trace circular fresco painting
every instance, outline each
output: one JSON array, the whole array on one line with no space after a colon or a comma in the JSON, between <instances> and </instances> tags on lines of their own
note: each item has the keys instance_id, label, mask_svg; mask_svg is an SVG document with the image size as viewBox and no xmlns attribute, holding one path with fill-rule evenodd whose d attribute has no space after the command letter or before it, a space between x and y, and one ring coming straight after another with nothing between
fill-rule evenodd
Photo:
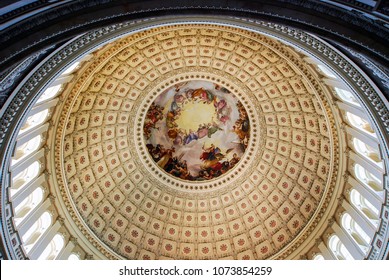
<instances>
[{"instance_id":1,"label":"circular fresco painting","mask_svg":"<svg viewBox=\"0 0 389 280\"><path fill-rule=\"evenodd\" d=\"M250 131L250 122L246 111L241 102L227 89L219 85L205 81L190 81L176 84L165 91L154 100L147 112L143 127L143 131L147 149L156 164L166 172L177 178L190 181L204 181L219 177L233 168L240 160L244 153L249 141Z\"/></svg>"}]
</instances>

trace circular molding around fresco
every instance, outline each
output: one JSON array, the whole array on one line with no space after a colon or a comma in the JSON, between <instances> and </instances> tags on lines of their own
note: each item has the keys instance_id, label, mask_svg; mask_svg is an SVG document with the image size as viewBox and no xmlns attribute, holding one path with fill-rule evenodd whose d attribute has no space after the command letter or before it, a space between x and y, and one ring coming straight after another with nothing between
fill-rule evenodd
<instances>
[{"instance_id":1,"label":"circular molding around fresco","mask_svg":"<svg viewBox=\"0 0 389 280\"><path fill-rule=\"evenodd\" d=\"M256 166L249 167L255 162L254 158L258 159L262 155L264 142L260 135L260 131L264 129L263 125L261 113L254 109L253 105L259 103L249 95L245 86L241 84L244 88L240 88L239 86L232 83L231 79L229 80L216 72L210 73L207 68L192 67L186 72L182 72L175 74L170 77L165 79L152 90L147 97L141 99L142 103L135 104L134 108L139 112L130 123L130 132L133 132L135 137L131 142L138 152L139 158L143 163L138 166L145 167L149 167L144 172L149 172L155 176L157 180L156 184L161 183L168 187L172 186L177 189L183 191L190 191L192 195L201 197L203 192L207 193L214 192L222 187L224 192L228 189L227 185L231 187L240 176L236 176L247 170L252 170ZM144 151L147 151L143 136L140 132L142 128L143 122L145 116L143 108L148 108L158 93L163 91L171 86L178 81L183 82L190 81L194 79L217 83L228 88L238 99L249 113L251 136L244 154L244 158L239 163L234 170L220 177L211 180L193 182L182 180L168 176L159 168L155 168L155 164L151 164L147 159L148 157L144 155ZM142 119L142 121L137 123L137 127L132 126L136 121Z\"/></svg>"}]
</instances>

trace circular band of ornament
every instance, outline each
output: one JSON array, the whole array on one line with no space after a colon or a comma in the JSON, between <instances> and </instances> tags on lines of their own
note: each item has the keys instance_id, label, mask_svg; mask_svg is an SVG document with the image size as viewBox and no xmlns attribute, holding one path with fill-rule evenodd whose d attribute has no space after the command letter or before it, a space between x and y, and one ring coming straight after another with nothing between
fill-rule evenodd
<instances>
[{"instance_id":1,"label":"circular band of ornament","mask_svg":"<svg viewBox=\"0 0 389 280\"><path fill-rule=\"evenodd\" d=\"M140 106L136 119L141 120L137 125L135 136L139 157L159 181L182 190L213 190L232 182L252 162L253 154L257 153L258 148L263 142L259 138L258 112L252 108L251 98L241 89L226 79L213 74L205 73L183 73L161 83L144 98L144 102Z\"/></svg>"}]
</instances>

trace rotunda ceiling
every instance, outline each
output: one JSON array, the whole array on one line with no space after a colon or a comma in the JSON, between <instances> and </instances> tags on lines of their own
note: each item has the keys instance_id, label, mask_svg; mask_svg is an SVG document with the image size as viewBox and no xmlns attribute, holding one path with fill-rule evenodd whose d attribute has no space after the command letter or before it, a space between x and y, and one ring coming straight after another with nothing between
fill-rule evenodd
<instances>
[{"instance_id":1,"label":"rotunda ceiling","mask_svg":"<svg viewBox=\"0 0 389 280\"><path fill-rule=\"evenodd\" d=\"M56 174L67 209L82 232L107 258L152 259L252 259L285 258L309 236L322 215L338 174L335 165L338 155L336 137L330 137L334 132L333 117L326 98L318 85L317 79L296 51L275 39L251 31L225 26L198 24L157 27L127 36L107 45L95 52L90 64L79 70L74 85L64 93L64 102L56 135Z\"/></svg>"}]
</instances>

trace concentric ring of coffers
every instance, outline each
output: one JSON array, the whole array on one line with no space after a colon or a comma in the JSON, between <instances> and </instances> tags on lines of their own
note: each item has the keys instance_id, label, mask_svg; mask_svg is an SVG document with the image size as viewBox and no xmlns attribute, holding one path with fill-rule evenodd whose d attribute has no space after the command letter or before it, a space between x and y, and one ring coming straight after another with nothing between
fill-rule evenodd
<instances>
[{"instance_id":1,"label":"concentric ring of coffers","mask_svg":"<svg viewBox=\"0 0 389 280\"><path fill-rule=\"evenodd\" d=\"M69 91L57 133L65 133L56 160L64 171L58 172L70 194L68 207L75 220L80 215L91 233L88 238L94 242L100 242L122 258L134 259L264 259L283 253L286 257L288 247L303 242L305 237L295 238L299 233L313 231L311 223L318 215L327 189L334 184L334 143L329 139L333 124L331 112L325 109L327 102L322 94L312 86L314 78L306 74L303 61L299 66L294 62L297 55L292 49L273 39L253 32L232 27L193 24L158 27L121 38L96 52L89 67L79 73L75 85ZM167 164L175 157L180 163L172 167ZM191 110L205 115L191 122L195 115ZM156 151L158 144L164 148L163 154ZM226 161L232 167L222 170ZM190 149L195 145L196 155ZM183 163L184 159L187 163L186 172ZM222 141L228 141L232 146L227 145Z\"/></svg>"}]
</instances>

